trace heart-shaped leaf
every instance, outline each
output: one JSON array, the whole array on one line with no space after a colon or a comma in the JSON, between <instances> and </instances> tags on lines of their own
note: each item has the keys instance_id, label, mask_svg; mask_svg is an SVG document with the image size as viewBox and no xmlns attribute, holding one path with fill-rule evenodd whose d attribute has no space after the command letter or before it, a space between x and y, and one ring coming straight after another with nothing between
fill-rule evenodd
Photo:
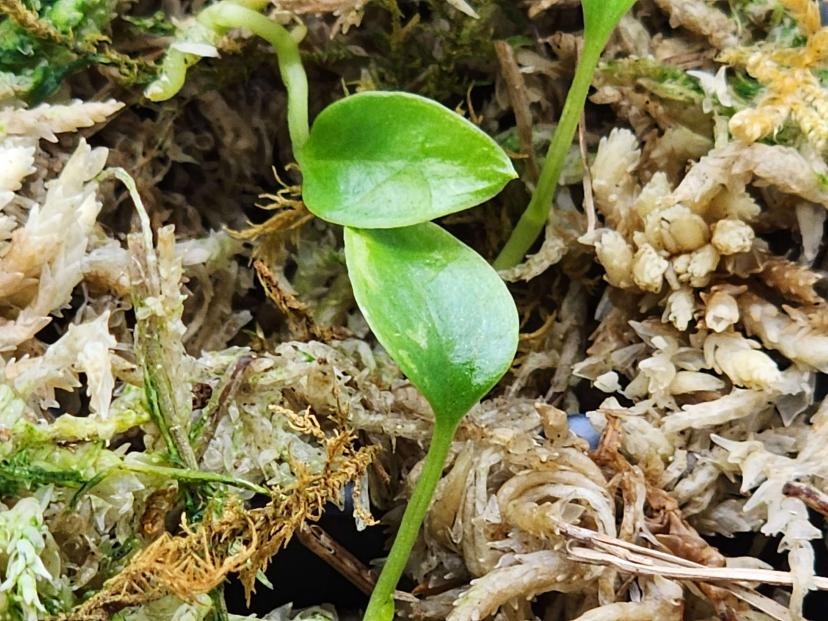
<instances>
[{"instance_id":1,"label":"heart-shaped leaf","mask_svg":"<svg viewBox=\"0 0 828 621\"><path fill-rule=\"evenodd\" d=\"M394 92L363 92L339 100L321 112L314 122L307 142L298 156L303 174L303 198L309 210L319 217L333 223L362 228L391 228L421 223L480 204L497 194L516 174L509 159L495 141L470 122L437 102L413 94Z\"/></svg>"},{"instance_id":2,"label":"heart-shaped leaf","mask_svg":"<svg viewBox=\"0 0 828 621\"><path fill-rule=\"evenodd\" d=\"M510 293L493 268L478 254L433 222L395 229L345 229L345 251L349 274L357 302L374 334L410 380L431 404L438 422L455 425L477 401L489 391L508 369L516 351L518 336L518 315Z\"/></svg>"}]
</instances>

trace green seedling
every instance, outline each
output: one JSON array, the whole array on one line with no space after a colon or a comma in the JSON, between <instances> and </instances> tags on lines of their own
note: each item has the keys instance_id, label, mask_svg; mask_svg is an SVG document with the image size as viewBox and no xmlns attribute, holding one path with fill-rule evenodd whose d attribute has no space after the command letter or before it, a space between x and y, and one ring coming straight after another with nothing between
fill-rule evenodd
<instances>
[{"instance_id":1,"label":"green seedling","mask_svg":"<svg viewBox=\"0 0 828 621\"><path fill-rule=\"evenodd\" d=\"M494 262L494 267L499 270L512 267L520 263L545 226L566 155L572 143L594 73L603 51L613 31L622 17L634 4L636 0L581 0L584 19L584 44L572 83L568 92L561 115L551 140L538 182L529 204L516 225L506 244Z\"/></svg>"},{"instance_id":2,"label":"green seedling","mask_svg":"<svg viewBox=\"0 0 828 621\"><path fill-rule=\"evenodd\" d=\"M376 621L393 619L393 592L402 574L440 476L457 426L466 413L492 388L509 367L517 346L518 318L514 303L501 278L481 256L429 220L477 205L498 193L515 174L507 156L490 138L466 120L433 101L412 94L371 92L346 97L321 112L299 157L304 178L303 195L308 208L322 219L345 225L345 255L355 298L375 336L430 403L436 419L431 445L392 548L366 610L365 620Z\"/></svg>"},{"instance_id":3,"label":"green seedling","mask_svg":"<svg viewBox=\"0 0 828 621\"><path fill-rule=\"evenodd\" d=\"M308 130L307 83L294 36L256 11L262 7L248 1L245 5L224 1L203 10L197 21L207 29L196 34L208 42L230 28L245 28L267 39L276 50L288 97L288 121L293 150L303 172L303 198L309 210L322 219L344 226L346 262L356 301L377 339L432 406L435 422L430 447L390 552L363 617L367 621L390 621L394 615L393 593L405 567L445 463L456 428L468 411L497 383L509 367L517 347L518 315L509 291L492 267L477 253L430 220L475 206L497 194L516 174L505 152L478 127L434 101L407 93L369 92L348 96L323 110ZM164 63L165 73L146 93L155 100L170 97L182 86L187 67L198 59L179 50L171 51Z\"/></svg>"}]
</instances>

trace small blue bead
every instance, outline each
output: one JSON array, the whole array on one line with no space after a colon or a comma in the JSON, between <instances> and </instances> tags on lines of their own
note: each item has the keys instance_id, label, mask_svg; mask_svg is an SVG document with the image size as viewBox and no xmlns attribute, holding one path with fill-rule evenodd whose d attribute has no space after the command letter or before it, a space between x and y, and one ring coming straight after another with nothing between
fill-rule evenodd
<instances>
[{"instance_id":1,"label":"small blue bead","mask_svg":"<svg viewBox=\"0 0 828 621\"><path fill-rule=\"evenodd\" d=\"M585 414L573 414L568 416L568 422L570 430L575 434L588 442L590 449L594 450L597 448L601 435L594 427Z\"/></svg>"}]
</instances>

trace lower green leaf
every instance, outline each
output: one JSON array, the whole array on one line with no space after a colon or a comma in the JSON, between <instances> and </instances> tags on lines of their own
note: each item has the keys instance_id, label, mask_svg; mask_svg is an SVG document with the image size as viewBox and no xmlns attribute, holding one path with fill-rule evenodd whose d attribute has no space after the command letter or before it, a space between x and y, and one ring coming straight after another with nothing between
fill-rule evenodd
<instances>
[{"instance_id":1,"label":"lower green leaf","mask_svg":"<svg viewBox=\"0 0 828 621\"><path fill-rule=\"evenodd\" d=\"M350 278L357 302L374 334L411 381L430 402L439 422L456 424L475 403L490 390L508 369L516 351L518 336L518 315L509 291L492 267L477 253L433 222L395 229L345 229L345 250Z\"/></svg>"}]
</instances>

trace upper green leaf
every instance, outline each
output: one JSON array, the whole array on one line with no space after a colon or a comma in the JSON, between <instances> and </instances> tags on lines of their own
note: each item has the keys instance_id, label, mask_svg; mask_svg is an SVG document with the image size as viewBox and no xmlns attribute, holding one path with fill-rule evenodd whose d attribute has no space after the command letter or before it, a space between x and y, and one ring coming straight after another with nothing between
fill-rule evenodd
<instances>
[{"instance_id":1,"label":"upper green leaf","mask_svg":"<svg viewBox=\"0 0 828 621\"><path fill-rule=\"evenodd\" d=\"M438 103L420 96L396 92L364 92L339 100L321 112L311 127L310 137L299 158L303 174L303 196L308 209L320 218L334 223L362 228L388 228L412 225L475 206L497 194L516 174L508 157L494 140L470 122Z\"/></svg>"},{"instance_id":2,"label":"upper green leaf","mask_svg":"<svg viewBox=\"0 0 828 621\"><path fill-rule=\"evenodd\" d=\"M492 267L473 250L432 222L396 229L345 229L345 251L349 274L356 300L374 334L410 380L430 402L438 422L454 425L499 380L509 367L516 351L518 336L518 315L509 291Z\"/></svg>"}]
</instances>

